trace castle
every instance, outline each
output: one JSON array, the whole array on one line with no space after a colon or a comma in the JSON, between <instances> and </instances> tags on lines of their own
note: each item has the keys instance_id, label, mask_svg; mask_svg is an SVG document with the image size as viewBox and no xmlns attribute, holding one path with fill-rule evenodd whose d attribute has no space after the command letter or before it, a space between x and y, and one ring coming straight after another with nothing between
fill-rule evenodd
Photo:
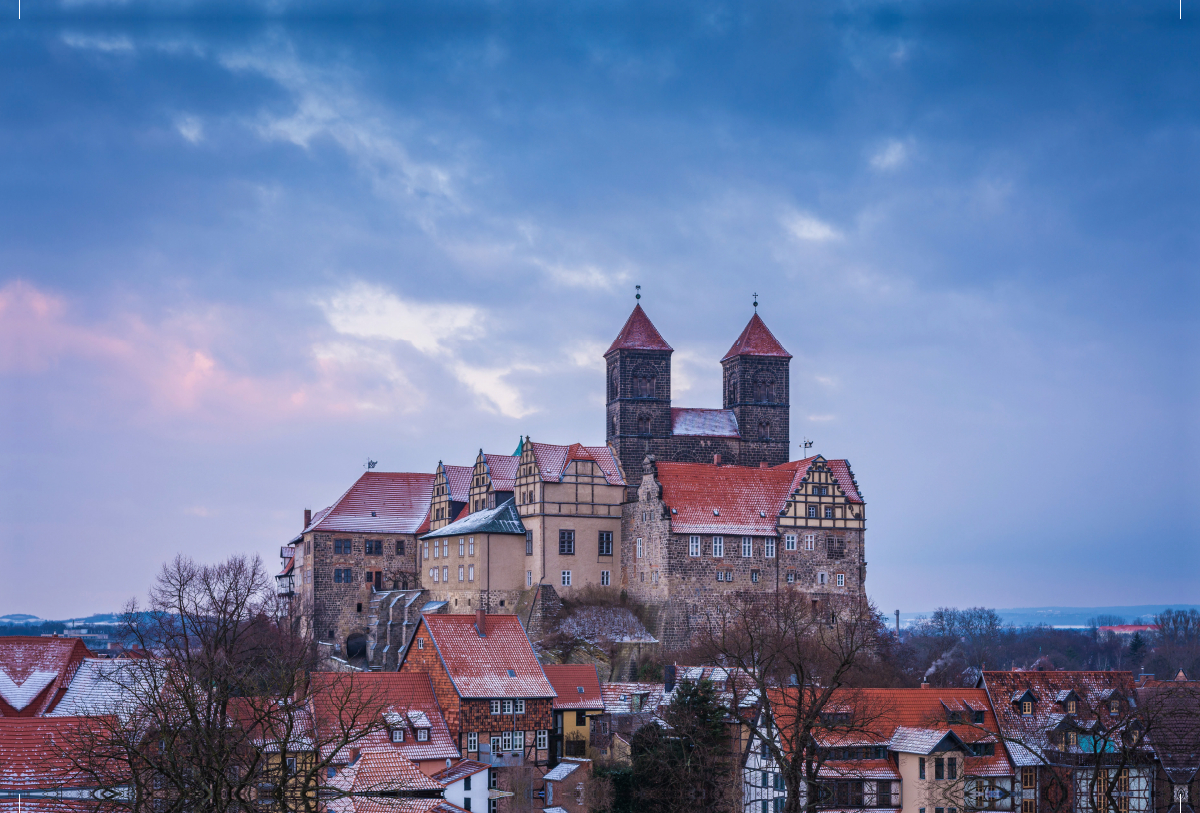
<instances>
[{"instance_id":1,"label":"castle","mask_svg":"<svg viewBox=\"0 0 1200 813\"><path fill-rule=\"evenodd\" d=\"M651 631L668 649L686 647L698 616L724 597L796 588L818 597L865 593L865 503L848 461L815 456L790 461L790 356L756 312L722 360L722 409L673 408L671 396L672 350L638 303L606 353L605 446L546 444L523 436L513 454L479 453L471 467L438 462L433 473L366 472L336 503L312 516L306 510L304 530L281 551L286 566L277 579L294 625L345 657L361 656L376 668L391 668L423 613L517 613L527 624L553 617L561 597L587 586L616 588L651 609Z\"/></svg>"}]
</instances>

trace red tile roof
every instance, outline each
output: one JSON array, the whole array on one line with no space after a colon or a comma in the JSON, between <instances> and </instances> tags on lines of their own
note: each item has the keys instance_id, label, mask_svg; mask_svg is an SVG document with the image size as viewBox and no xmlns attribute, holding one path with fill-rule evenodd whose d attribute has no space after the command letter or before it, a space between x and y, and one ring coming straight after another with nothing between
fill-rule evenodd
<instances>
[{"instance_id":1,"label":"red tile roof","mask_svg":"<svg viewBox=\"0 0 1200 813\"><path fill-rule=\"evenodd\" d=\"M611 448L607 446L584 446L578 443L568 446L531 442L530 446L542 480L549 482L560 482L568 465L575 460L590 460L595 462L603 473L607 482L614 485L626 485L617 461Z\"/></svg>"},{"instance_id":2,"label":"red tile roof","mask_svg":"<svg viewBox=\"0 0 1200 813\"><path fill-rule=\"evenodd\" d=\"M34 717L48 713L65 692L81 661L93 657L82 640L75 638L12 636L0 638L0 717Z\"/></svg>"},{"instance_id":3,"label":"red tile roof","mask_svg":"<svg viewBox=\"0 0 1200 813\"><path fill-rule=\"evenodd\" d=\"M81 772L75 765L86 760L78 751L95 736L102 734L105 725L97 717L57 717L53 718L16 718L0 719L0 790L49 789L59 787L89 787L95 780ZM88 766L99 769L101 773L105 772L102 766ZM89 726L97 726L89 732Z\"/></svg>"},{"instance_id":4,"label":"red tile roof","mask_svg":"<svg viewBox=\"0 0 1200 813\"><path fill-rule=\"evenodd\" d=\"M414 672L322 673L312 674L314 698L347 697L350 691L361 692L364 702L346 705L346 713L374 706L383 709L385 714L392 713L408 718L408 712L422 712L430 724L429 741L417 741L411 725L407 726L404 742L391 743L389 730L377 728L355 743L356 748L375 747L393 751L408 761L457 759L460 755L449 730L427 674ZM327 706L318 710L317 719L342 719L336 709ZM349 756L343 752L338 761L348 762Z\"/></svg>"},{"instance_id":5,"label":"red tile roof","mask_svg":"<svg viewBox=\"0 0 1200 813\"><path fill-rule=\"evenodd\" d=\"M337 775L329 780L329 785L343 791L355 793L379 793L384 792L442 790L443 784L421 772L415 764L394 749L375 747L362 748L358 760L339 771Z\"/></svg>"},{"instance_id":6,"label":"red tile roof","mask_svg":"<svg viewBox=\"0 0 1200 813\"><path fill-rule=\"evenodd\" d=\"M488 764L468 759L464 759L433 775L433 778L444 785L450 785L468 776L472 776L490 768Z\"/></svg>"},{"instance_id":7,"label":"red tile roof","mask_svg":"<svg viewBox=\"0 0 1200 813\"><path fill-rule=\"evenodd\" d=\"M672 532L776 536L778 516L791 492L793 472L780 468L756 468L702 464L661 462L657 464L658 478L663 487L662 499L671 509Z\"/></svg>"},{"instance_id":8,"label":"red tile roof","mask_svg":"<svg viewBox=\"0 0 1200 813\"><path fill-rule=\"evenodd\" d=\"M447 482L449 499L453 501L465 502L469 501L469 494L473 473L473 467L443 464L442 468Z\"/></svg>"},{"instance_id":9,"label":"red tile roof","mask_svg":"<svg viewBox=\"0 0 1200 813\"><path fill-rule=\"evenodd\" d=\"M558 695L554 703L554 709L604 710L604 702L595 664L548 664L543 667L546 676Z\"/></svg>"},{"instance_id":10,"label":"red tile roof","mask_svg":"<svg viewBox=\"0 0 1200 813\"><path fill-rule=\"evenodd\" d=\"M819 455L797 461L792 461L773 467L777 469L784 469L795 472L791 488L793 492L799 488L811 468L814 461L821 460L829 469L835 480L849 502L858 503L864 502L858 490L848 460L842 459L828 460Z\"/></svg>"},{"instance_id":11,"label":"red tile roof","mask_svg":"<svg viewBox=\"0 0 1200 813\"><path fill-rule=\"evenodd\" d=\"M604 355L607 356L616 350L625 349L651 350L673 352L673 348L668 345L651 322L641 307L637 304L619 334Z\"/></svg>"},{"instance_id":12,"label":"red tile roof","mask_svg":"<svg viewBox=\"0 0 1200 813\"><path fill-rule=\"evenodd\" d=\"M529 638L515 615L485 615L485 636L481 637L475 627L476 615L423 615L421 622L429 632L442 663L461 698L553 698L556 694L535 655Z\"/></svg>"},{"instance_id":13,"label":"red tile roof","mask_svg":"<svg viewBox=\"0 0 1200 813\"><path fill-rule=\"evenodd\" d=\"M792 358L774 336L756 312L755 312L741 334L721 361L724 361L741 355Z\"/></svg>"},{"instance_id":14,"label":"red tile roof","mask_svg":"<svg viewBox=\"0 0 1200 813\"><path fill-rule=\"evenodd\" d=\"M403 472L366 472L332 506L319 512L305 531L388 533L414 534L428 515L431 502L434 474Z\"/></svg>"},{"instance_id":15,"label":"red tile roof","mask_svg":"<svg viewBox=\"0 0 1200 813\"><path fill-rule=\"evenodd\" d=\"M675 436L740 437L736 416L732 410L691 408L671 408L672 432Z\"/></svg>"},{"instance_id":16,"label":"red tile roof","mask_svg":"<svg viewBox=\"0 0 1200 813\"><path fill-rule=\"evenodd\" d=\"M515 480L519 464L519 457L507 455L484 454L485 460L493 491L513 491L515 487Z\"/></svg>"}]
</instances>

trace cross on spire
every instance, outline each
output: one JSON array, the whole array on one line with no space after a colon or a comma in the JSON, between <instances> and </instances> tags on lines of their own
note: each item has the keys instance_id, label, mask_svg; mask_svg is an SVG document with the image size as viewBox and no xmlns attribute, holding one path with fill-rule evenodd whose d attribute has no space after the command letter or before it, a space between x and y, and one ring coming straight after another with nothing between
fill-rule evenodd
<instances>
[{"instance_id":1,"label":"cross on spire","mask_svg":"<svg viewBox=\"0 0 1200 813\"><path fill-rule=\"evenodd\" d=\"M640 285L636 285L635 287L637 292L635 295L635 300L640 300L641 296L640 291L641 287Z\"/></svg>"},{"instance_id":2,"label":"cross on spire","mask_svg":"<svg viewBox=\"0 0 1200 813\"><path fill-rule=\"evenodd\" d=\"M753 297L753 306L756 312L758 304L758 294L754 292Z\"/></svg>"}]
</instances>

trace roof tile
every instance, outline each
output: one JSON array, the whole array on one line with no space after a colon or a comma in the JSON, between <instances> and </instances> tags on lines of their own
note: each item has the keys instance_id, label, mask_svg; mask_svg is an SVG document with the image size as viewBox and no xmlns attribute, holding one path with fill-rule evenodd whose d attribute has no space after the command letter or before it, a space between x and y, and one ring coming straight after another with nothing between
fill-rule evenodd
<instances>
[{"instance_id":1,"label":"roof tile","mask_svg":"<svg viewBox=\"0 0 1200 813\"><path fill-rule=\"evenodd\" d=\"M423 615L422 620L432 639L449 676L460 696L466 698L554 698L556 694L535 655L528 637L516 615L485 615L485 636L480 636L475 625L476 615Z\"/></svg>"},{"instance_id":2,"label":"roof tile","mask_svg":"<svg viewBox=\"0 0 1200 813\"><path fill-rule=\"evenodd\" d=\"M674 352L672 348L665 341L651 322L641 307L637 304L617 337L604 355L607 356L614 351L624 349L648 350Z\"/></svg>"},{"instance_id":3,"label":"roof tile","mask_svg":"<svg viewBox=\"0 0 1200 813\"><path fill-rule=\"evenodd\" d=\"M767 327L759 315L755 312L741 334L724 357L722 362L741 355L778 357L790 359L792 357L782 346Z\"/></svg>"},{"instance_id":4,"label":"roof tile","mask_svg":"<svg viewBox=\"0 0 1200 813\"><path fill-rule=\"evenodd\" d=\"M430 473L390 472L373 472L365 472L332 506L319 512L305 531L385 533L415 533L427 516L430 508L434 475Z\"/></svg>"},{"instance_id":5,"label":"roof tile","mask_svg":"<svg viewBox=\"0 0 1200 813\"><path fill-rule=\"evenodd\" d=\"M554 703L554 710L570 709L584 710L589 709L601 710L605 708L595 664L548 664L543 667L545 675L558 695Z\"/></svg>"}]
</instances>

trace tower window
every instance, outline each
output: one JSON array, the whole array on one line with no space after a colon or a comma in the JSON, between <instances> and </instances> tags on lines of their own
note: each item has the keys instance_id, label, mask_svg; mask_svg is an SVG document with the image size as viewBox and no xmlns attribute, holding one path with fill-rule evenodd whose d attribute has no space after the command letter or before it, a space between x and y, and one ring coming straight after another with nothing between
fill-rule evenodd
<instances>
[{"instance_id":1,"label":"tower window","mask_svg":"<svg viewBox=\"0 0 1200 813\"><path fill-rule=\"evenodd\" d=\"M637 427L638 425L638 434L643 435L647 435L651 434L651 427L650 416L642 415L638 417Z\"/></svg>"},{"instance_id":2,"label":"tower window","mask_svg":"<svg viewBox=\"0 0 1200 813\"><path fill-rule=\"evenodd\" d=\"M760 441L766 441L770 440L770 422L760 422L758 425L758 436Z\"/></svg>"},{"instance_id":3,"label":"tower window","mask_svg":"<svg viewBox=\"0 0 1200 813\"><path fill-rule=\"evenodd\" d=\"M769 403L773 401L773 383L767 379L759 379L754 382L753 390L755 403Z\"/></svg>"},{"instance_id":4,"label":"tower window","mask_svg":"<svg viewBox=\"0 0 1200 813\"><path fill-rule=\"evenodd\" d=\"M634 397L643 398L653 398L655 394L655 386L656 380L654 376L645 374L639 374L633 378Z\"/></svg>"}]
</instances>

